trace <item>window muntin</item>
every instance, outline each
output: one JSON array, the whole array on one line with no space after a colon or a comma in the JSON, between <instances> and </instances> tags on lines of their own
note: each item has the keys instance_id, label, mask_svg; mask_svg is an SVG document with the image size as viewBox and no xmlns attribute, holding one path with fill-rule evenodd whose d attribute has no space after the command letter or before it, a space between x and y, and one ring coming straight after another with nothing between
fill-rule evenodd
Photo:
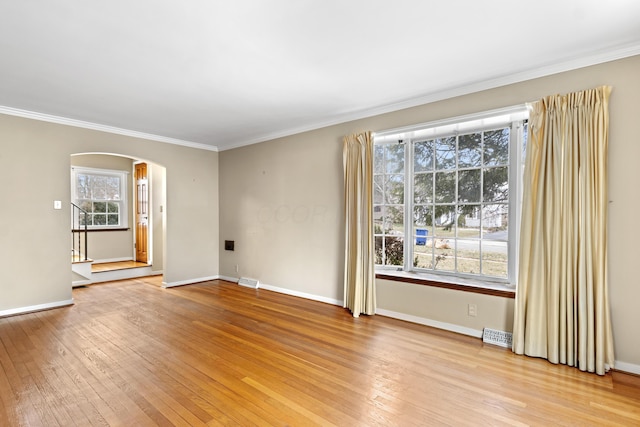
<instances>
[{"instance_id":1,"label":"window muntin","mask_svg":"<svg viewBox=\"0 0 640 427\"><path fill-rule=\"evenodd\" d=\"M72 179L73 199L75 204L88 213L86 217L86 224L88 228L127 228L126 192L127 172L87 168L74 168L72 170ZM85 226L85 216L81 214L73 223Z\"/></svg>"},{"instance_id":2,"label":"window muntin","mask_svg":"<svg viewBox=\"0 0 640 427\"><path fill-rule=\"evenodd\" d=\"M526 112L520 111L519 115L498 118L486 117L474 122L450 123L440 128L415 128L408 132L384 135L376 140L374 166L374 187L380 196L374 198L374 231L377 267L429 272L446 275L466 276L502 282L514 282L516 228L515 224L519 175L521 167L514 167L519 161L521 148L526 137ZM390 203L380 195L389 190L389 183L394 180L395 195L400 194L396 187L403 186L404 203ZM402 168L402 174L393 174L387 163L401 152L407 167ZM407 219L398 220L398 211L403 211ZM394 218L387 215L391 209L394 213Z\"/></svg>"}]
</instances>

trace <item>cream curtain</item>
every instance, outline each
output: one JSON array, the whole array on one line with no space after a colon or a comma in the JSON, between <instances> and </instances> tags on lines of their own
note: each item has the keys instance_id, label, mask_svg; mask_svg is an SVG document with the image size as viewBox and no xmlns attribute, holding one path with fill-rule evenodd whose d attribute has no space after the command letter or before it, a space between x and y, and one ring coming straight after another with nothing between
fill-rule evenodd
<instances>
[{"instance_id":1,"label":"cream curtain","mask_svg":"<svg viewBox=\"0 0 640 427\"><path fill-rule=\"evenodd\" d=\"M373 141L371 132L350 135L344 137L343 156L344 174L345 230L345 264L344 287L344 306L352 312L354 317L358 317L362 313L371 315L375 313L376 306L374 264L373 225L372 195L373 191Z\"/></svg>"},{"instance_id":2,"label":"cream curtain","mask_svg":"<svg viewBox=\"0 0 640 427\"><path fill-rule=\"evenodd\" d=\"M525 164L518 278L515 306L513 352L547 359L551 362L577 367L581 370L603 375L614 362L608 295L607 268L607 182L608 104L611 87L605 86L595 89L563 95L549 96L535 103L529 121L529 137Z\"/></svg>"}]
</instances>

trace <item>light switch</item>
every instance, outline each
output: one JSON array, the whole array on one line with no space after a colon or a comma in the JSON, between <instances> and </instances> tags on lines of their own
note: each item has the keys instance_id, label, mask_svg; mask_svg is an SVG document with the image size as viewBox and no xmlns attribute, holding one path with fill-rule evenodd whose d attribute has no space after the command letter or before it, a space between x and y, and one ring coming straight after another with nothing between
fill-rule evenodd
<instances>
[{"instance_id":1,"label":"light switch","mask_svg":"<svg viewBox=\"0 0 640 427\"><path fill-rule=\"evenodd\" d=\"M54 203L54 209L58 210L61 209L62 209L62 202L58 200L55 200Z\"/></svg>"}]
</instances>

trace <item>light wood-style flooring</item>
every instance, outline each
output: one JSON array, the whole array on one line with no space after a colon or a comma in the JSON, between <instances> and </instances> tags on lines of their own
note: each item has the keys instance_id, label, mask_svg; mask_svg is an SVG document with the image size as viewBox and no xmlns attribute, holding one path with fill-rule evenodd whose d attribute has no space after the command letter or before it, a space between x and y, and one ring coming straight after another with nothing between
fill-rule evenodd
<instances>
[{"instance_id":1,"label":"light wood-style flooring","mask_svg":"<svg viewBox=\"0 0 640 427\"><path fill-rule=\"evenodd\" d=\"M73 290L74 306L0 319L0 426L109 426L217 426L221 425L262 426L428 426L432 425L475 426L640 425L640 382L637 377L614 372L601 377L571 368L512 354L509 350L484 344L480 340L379 316L353 318L343 308L216 280L167 290L159 287L161 276L107 283Z\"/></svg>"}]
</instances>

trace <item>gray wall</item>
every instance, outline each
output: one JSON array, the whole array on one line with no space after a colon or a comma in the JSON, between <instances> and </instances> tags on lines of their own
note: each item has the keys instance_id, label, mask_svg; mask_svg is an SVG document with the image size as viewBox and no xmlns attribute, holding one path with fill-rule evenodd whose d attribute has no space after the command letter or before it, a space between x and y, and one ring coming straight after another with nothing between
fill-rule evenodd
<instances>
[{"instance_id":1,"label":"gray wall","mask_svg":"<svg viewBox=\"0 0 640 427\"><path fill-rule=\"evenodd\" d=\"M555 93L567 93L607 84L614 86L611 98L610 159L609 276L616 359L640 369L640 341L636 329L640 322L640 310L635 306L640 299L640 287L635 279L637 246L640 236L636 213L640 210L640 193L632 190L638 178L640 151L637 135L638 101L640 97L640 56L620 60L527 81L326 128L220 153L220 219L221 239L236 239L236 252L220 251L220 274L227 277L251 276L268 285L334 302L342 301L343 244L342 137L353 132L365 130L377 131L480 112L530 102ZM378 279L378 308L394 313L475 330L486 327L512 331L513 300ZM466 316L469 302L478 305L478 317Z\"/></svg>"},{"instance_id":2,"label":"gray wall","mask_svg":"<svg viewBox=\"0 0 640 427\"><path fill-rule=\"evenodd\" d=\"M160 243L166 247L164 254L164 282L172 284L186 283L218 276L218 153L136 138L5 115L0 115L0 179L5 183L0 191L3 207L0 211L0 256L3 264L0 274L0 313L22 308L70 301L71 297L71 273L69 252L70 184L70 155L80 153L112 153L153 162L166 168L165 241ZM53 200L62 200L63 210L53 210Z\"/></svg>"}]
</instances>

